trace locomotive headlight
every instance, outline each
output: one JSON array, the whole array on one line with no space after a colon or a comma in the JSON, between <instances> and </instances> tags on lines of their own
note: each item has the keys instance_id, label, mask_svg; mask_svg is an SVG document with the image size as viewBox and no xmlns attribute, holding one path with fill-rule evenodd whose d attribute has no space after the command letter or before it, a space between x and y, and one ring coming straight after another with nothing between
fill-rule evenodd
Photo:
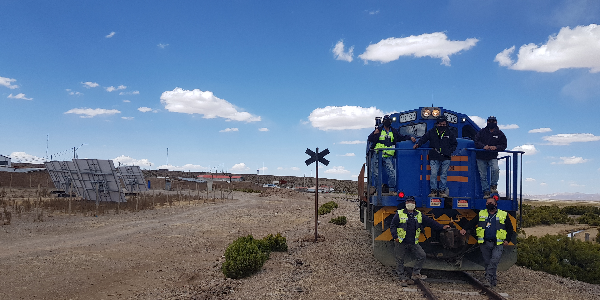
<instances>
[{"instance_id":1,"label":"locomotive headlight","mask_svg":"<svg viewBox=\"0 0 600 300\"><path fill-rule=\"evenodd\" d=\"M395 117L393 117L392 120L394 122L398 119Z\"/></svg>"},{"instance_id":2,"label":"locomotive headlight","mask_svg":"<svg viewBox=\"0 0 600 300\"><path fill-rule=\"evenodd\" d=\"M439 117L441 112L440 111L439 109L434 109L432 112L432 116L437 118L438 117Z\"/></svg>"},{"instance_id":3,"label":"locomotive headlight","mask_svg":"<svg viewBox=\"0 0 600 300\"><path fill-rule=\"evenodd\" d=\"M428 117L432 114L431 113L430 109L424 109L422 112L422 116L424 117Z\"/></svg>"}]
</instances>

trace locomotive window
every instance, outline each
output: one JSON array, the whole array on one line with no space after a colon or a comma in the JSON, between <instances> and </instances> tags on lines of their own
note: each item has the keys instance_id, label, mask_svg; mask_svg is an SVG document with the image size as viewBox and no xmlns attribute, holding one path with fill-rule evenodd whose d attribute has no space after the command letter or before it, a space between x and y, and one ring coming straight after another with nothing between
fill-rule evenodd
<instances>
[{"instance_id":1,"label":"locomotive window","mask_svg":"<svg viewBox=\"0 0 600 300\"><path fill-rule=\"evenodd\" d=\"M477 132L471 125L464 125L462 128L462 137L465 138L473 140Z\"/></svg>"},{"instance_id":2,"label":"locomotive window","mask_svg":"<svg viewBox=\"0 0 600 300\"><path fill-rule=\"evenodd\" d=\"M427 129L427 124L425 123L419 123L417 124L412 124L403 126L399 128L399 133L403 135L407 135L419 137L423 136L426 133Z\"/></svg>"}]
</instances>

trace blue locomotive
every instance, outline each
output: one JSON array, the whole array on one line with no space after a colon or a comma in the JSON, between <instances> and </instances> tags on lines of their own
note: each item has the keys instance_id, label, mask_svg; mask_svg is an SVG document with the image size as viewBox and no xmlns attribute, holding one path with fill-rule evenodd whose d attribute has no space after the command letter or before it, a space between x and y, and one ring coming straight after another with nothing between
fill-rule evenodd
<instances>
[{"instance_id":1,"label":"blue locomotive","mask_svg":"<svg viewBox=\"0 0 600 300\"><path fill-rule=\"evenodd\" d=\"M442 224L450 224L452 229L437 233L427 226L422 232L419 241L428 256L423 268L442 270L485 270L474 232L469 232L466 236L460 235L459 230L470 220L477 217L478 211L485 208L486 200L482 191L475 155L476 151L473 139L480 129L478 125L466 115L439 107L421 107L417 109L391 114L392 126L402 134L411 136L418 139L434 126L436 121L444 116L457 138L458 146L452 156L447 179L450 197L429 197L430 189L429 185L430 169L428 158L428 142L418 149L413 149L414 142L408 141L396 142L394 148L382 148L395 150L394 164L396 173L395 192L387 191L384 184L388 182L387 174L383 168L381 156L384 151L375 151L373 145L368 141L366 149L366 162L363 166L359 176L360 218L366 230L371 233L373 254L384 265L395 266L394 246L390 229L390 224L395 213L404 207L406 197L414 196L418 210ZM522 198L517 199L522 193L522 151L501 151L498 158L505 161L505 178L500 177L500 181L506 188L504 196L498 199L498 208L508 212L511 225L515 231L520 223L517 219L517 211ZM511 243L505 249L498 270L506 270L517 261L516 233ZM414 263L413 258L407 257L405 265L411 267ZM377 168L372 167L371 161L379 163ZM380 126L381 118L377 117L376 126ZM380 174L373 174L376 169Z\"/></svg>"}]
</instances>

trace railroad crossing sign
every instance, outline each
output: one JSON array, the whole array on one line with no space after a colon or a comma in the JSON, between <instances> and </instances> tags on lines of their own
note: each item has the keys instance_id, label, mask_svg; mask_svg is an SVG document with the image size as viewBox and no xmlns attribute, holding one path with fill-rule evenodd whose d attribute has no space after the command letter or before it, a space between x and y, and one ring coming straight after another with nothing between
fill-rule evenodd
<instances>
[{"instance_id":1,"label":"railroad crossing sign","mask_svg":"<svg viewBox=\"0 0 600 300\"><path fill-rule=\"evenodd\" d=\"M329 161L323 157L330 153L328 149L326 149L319 153L318 149L317 147L315 152L307 148L305 152L307 154L311 157L305 161L307 166L317 161L316 165L316 171L315 200L315 242L317 242L318 236L317 230L318 220L318 193L319 189L318 178L318 168L319 162L327 166L329 163Z\"/></svg>"},{"instance_id":2,"label":"railroad crossing sign","mask_svg":"<svg viewBox=\"0 0 600 300\"><path fill-rule=\"evenodd\" d=\"M311 164L316 161L320 162L326 166L329 164L329 161L323 157L330 153L328 149L323 150L321 153L318 153L318 148L316 148L316 152L313 151L307 148L308 149L304 152L307 154L312 158L307 159L305 162L307 166Z\"/></svg>"}]
</instances>

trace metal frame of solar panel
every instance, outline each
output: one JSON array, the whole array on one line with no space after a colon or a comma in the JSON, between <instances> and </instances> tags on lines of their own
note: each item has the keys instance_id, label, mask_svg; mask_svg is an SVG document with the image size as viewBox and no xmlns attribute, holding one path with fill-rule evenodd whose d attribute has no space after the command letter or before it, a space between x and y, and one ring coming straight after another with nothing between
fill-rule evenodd
<instances>
[{"instance_id":1,"label":"metal frame of solar panel","mask_svg":"<svg viewBox=\"0 0 600 300\"><path fill-rule=\"evenodd\" d=\"M136 193L143 192L148 190L143 174L139 166L120 166L117 168L126 189L128 193Z\"/></svg>"},{"instance_id":2,"label":"metal frame of solar panel","mask_svg":"<svg viewBox=\"0 0 600 300\"><path fill-rule=\"evenodd\" d=\"M78 192L84 198L88 200L99 201L126 202L125 196L121 189L118 173L111 160L85 159L73 159L74 167L77 170L78 178L73 178Z\"/></svg>"},{"instance_id":3,"label":"metal frame of solar panel","mask_svg":"<svg viewBox=\"0 0 600 300\"><path fill-rule=\"evenodd\" d=\"M55 187L58 191L63 192L70 195L72 186L72 179L71 172L66 165L67 163L74 164L69 161L51 161L44 163L46 168L47 169Z\"/></svg>"}]
</instances>

